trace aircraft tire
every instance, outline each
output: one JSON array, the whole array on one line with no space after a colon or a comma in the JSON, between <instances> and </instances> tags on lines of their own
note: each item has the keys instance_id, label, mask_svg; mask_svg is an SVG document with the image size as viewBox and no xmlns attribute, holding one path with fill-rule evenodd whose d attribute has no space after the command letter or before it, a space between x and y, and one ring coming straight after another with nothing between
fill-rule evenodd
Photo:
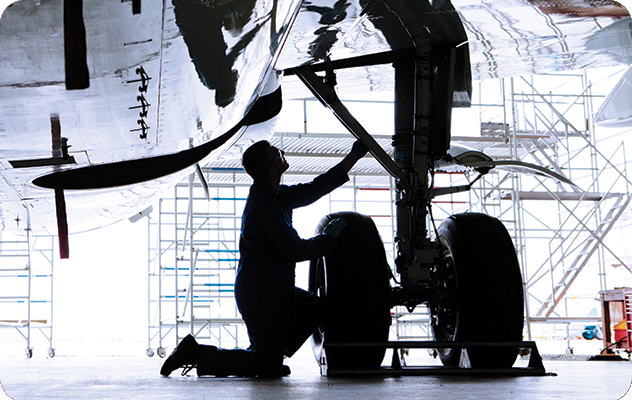
<instances>
[{"instance_id":1,"label":"aircraft tire","mask_svg":"<svg viewBox=\"0 0 632 400\"><path fill-rule=\"evenodd\" d=\"M439 241L444 261L436 270L435 284L440 292L441 301L430 304L433 334L436 341L521 342L524 320L524 300L521 273L514 246L505 226L497 219L481 213L464 213L451 216L442 223L438 229ZM514 364L519 349L471 348L467 351L472 368L509 368ZM442 362L447 367L458 367L461 356L461 349L437 349Z\"/></svg>"},{"instance_id":2,"label":"aircraft tire","mask_svg":"<svg viewBox=\"0 0 632 400\"><path fill-rule=\"evenodd\" d=\"M341 212L328 215L321 220L317 228L317 233L321 233L330 221L336 218L344 218L347 222L347 226L337 239L338 248L325 257L310 261L309 290L326 299L327 310L324 324L312 335L312 344L317 362L323 366L325 354L327 367L331 369L366 369L379 367L384 357L385 349L371 349L327 348L327 343L384 342L388 340L390 321L390 269L387 262L384 247L376 226L370 217L352 212ZM327 352L322 353L323 345Z\"/></svg>"}]
</instances>

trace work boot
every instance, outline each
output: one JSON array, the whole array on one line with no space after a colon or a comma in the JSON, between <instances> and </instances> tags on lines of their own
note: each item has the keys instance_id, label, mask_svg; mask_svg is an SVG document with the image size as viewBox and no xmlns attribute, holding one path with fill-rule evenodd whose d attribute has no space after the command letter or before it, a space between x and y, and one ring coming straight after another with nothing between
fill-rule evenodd
<instances>
[{"instance_id":1,"label":"work boot","mask_svg":"<svg viewBox=\"0 0 632 400\"><path fill-rule=\"evenodd\" d=\"M248 377L270 378L286 377L290 375L291 371L290 367L286 365L282 365L281 370L278 372L274 374L266 373L259 373L255 375L244 375Z\"/></svg>"},{"instance_id":2,"label":"work boot","mask_svg":"<svg viewBox=\"0 0 632 400\"><path fill-rule=\"evenodd\" d=\"M191 334L189 334L178 344L171 354L165 361L160 371L160 374L167 377L175 370L179 368L185 368L183 375L185 374L193 368L197 366L199 359L199 345Z\"/></svg>"}]
</instances>

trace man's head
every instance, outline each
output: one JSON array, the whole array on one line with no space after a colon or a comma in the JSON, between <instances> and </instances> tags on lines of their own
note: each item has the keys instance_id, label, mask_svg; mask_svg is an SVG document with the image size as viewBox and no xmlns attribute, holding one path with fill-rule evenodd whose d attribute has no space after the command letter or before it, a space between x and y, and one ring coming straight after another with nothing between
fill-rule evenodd
<instances>
[{"instance_id":1,"label":"man's head","mask_svg":"<svg viewBox=\"0 0 632 400\"><path fill-rule=\"evenodd\" d=\"M284 152L273 146L267 141L263 140L255 143L248 148L244 153L242 159L242 164L247 173L255 180L264 180L269 177L279 178L287 170L289 166L284 157Z\"/></svg>"}]
</instances>

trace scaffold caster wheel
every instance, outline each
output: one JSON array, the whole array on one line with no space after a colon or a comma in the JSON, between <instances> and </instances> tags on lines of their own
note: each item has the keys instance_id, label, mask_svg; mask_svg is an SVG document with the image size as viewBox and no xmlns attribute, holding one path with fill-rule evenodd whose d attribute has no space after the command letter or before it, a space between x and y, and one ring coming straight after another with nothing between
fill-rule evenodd
<instances>
[{"instance_id":1,"label":"scaffold caster wheel","mask_svg":"<svg viewBox=\"0 0 632 400\"><path fill-rule=\"evenodd\" d=\"M25 351L27 359L28 359L32 358L33 352L34 351L30 348L27 348Z\"/></svg>"},{"instance_id":2,"label":"scaffold caster wheel","mask_svg":"<svg viewBox=\"0 0 632 400\"><path fill-rule=\"evenodd\" d=\"M48 354L49 358L53 358L55 355L55 349L51 347L51 348L48 349Z\"/></svg>"},{"instance_id":3,"label":"scaffold caster wheel","mask_svg":"<svg viewBox=\"0 0 632 400\"><path fill-rule=\"evenodd\" d=\"M154 350L152 348L148 348L146 353L149 358L150 356L150 358L154 356Z\"/></svg>"},{"instance_id":4,"label":"scaffold caster wheel","mask_svg":"<svg viewBox=\"0 0 632 400\"><path fill-rule=\"evenodd\" d=\"M160 347L157 350L158 355L160 358L164 358L166 355L166 350L164 348Z\"/></svg>"}]
</instances>

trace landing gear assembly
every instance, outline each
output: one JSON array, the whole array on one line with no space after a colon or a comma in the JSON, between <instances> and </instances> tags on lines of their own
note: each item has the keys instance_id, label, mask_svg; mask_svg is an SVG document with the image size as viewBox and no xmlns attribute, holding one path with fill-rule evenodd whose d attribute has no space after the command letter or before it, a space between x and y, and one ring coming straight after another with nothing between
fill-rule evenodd
<instances>
[{"instance_id":1,"label":"landing gear assembly","mask_svg":"<svg viewBox=\"0 0 632 400\"><path fill-rule=\"evenodd\" d=\"M430 206L432 199L438 196L468 190L490 167L475 168L481 175L467 186L434 188L435 165L450 162L450 125L455 85L470 91L472 86L458 81L455 69L468 50L459 45L428 45L366 57L297 68L286 73L296 74L312 92L343 124L356 138L364 143L375 158L396 180L396 271L400 279L392 288L381 241L368 217L353 213L332 214L321 221L320 230L330 219L342 216L350 222L339 242L341 250L322 259L312 261L310 269L310 289L326 298L336 311L330 313L324 325L313 337L315 353L323 374L378 373L386 348L394 348L393 365L386 373L404 374L411 370L399 365L398 349L415 348L435 348L445 366L441 373L458 370L464 354L468 356L472 371L527 375L545 375L535 342L521 342L524 316L522 276L511 238L500 221L484 214L470 213L453 215L435 229ZM393 137L394 160L387 154L340 102L334 90L336 69L369 65L392 63L395 74L395 133ZM411 311L422 303L430 309L434 342L388 342L389 308L400 305ZM528 368L512 368L520 348L531 348L532 360ZM318 70L327 72L324 79L315 74ZM425 368L422 373L433 373Z\"/></svg>"}]
</instances>

